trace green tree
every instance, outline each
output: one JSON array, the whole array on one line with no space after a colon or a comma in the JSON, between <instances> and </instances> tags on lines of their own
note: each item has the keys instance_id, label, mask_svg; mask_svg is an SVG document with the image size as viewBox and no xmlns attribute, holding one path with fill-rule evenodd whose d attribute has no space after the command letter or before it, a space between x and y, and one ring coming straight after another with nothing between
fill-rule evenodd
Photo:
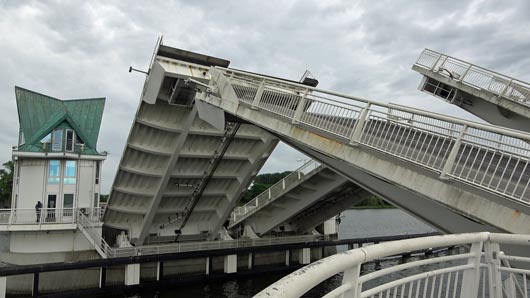
<instances>
[{"instance_id":1,"label":"green tree","mask_svg":"<svg viewBox=\"0 0 530 298\"><path fill-rule=\"evenodd\" d=\"M13 177L14 166L12 161L8 161L3 164L4 169L0 169L0 206L5 207L10 207L12 193Z\"/></svg>"},{"instance_id":2,"label":"green tree","mask_svg":"<svg viewBox=\"0 0 530 298\"><path fill-rule=\"evenodd\" d=\"M291 171L284 171L286 172L270 173L257 175L254 179L251 186L245 193L240 201L241 205L251 200L261 193L263 192L276 183L291 173Z\"/></svg>"}]
</instances>

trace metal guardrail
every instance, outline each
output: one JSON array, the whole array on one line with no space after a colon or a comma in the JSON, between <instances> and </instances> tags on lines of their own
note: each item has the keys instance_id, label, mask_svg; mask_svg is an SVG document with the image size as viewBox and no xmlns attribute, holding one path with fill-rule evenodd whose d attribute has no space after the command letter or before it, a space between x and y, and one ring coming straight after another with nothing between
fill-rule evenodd
<instances>
[{"instance_id":1,"label":"metal guardrail","mask_svg":"<svg viewBox=\"0 0 530 298\"><path fill-rule=\"evenodd\" d=\"M323 281L339 273L343 273L342 284L325 295L324 298L341 297L361 298L374 297L492 297L498 298L509 297L528 297L527 279L530 274L530 266L530 257L517 255L505 255L501 249L504 245L518 246L520 252L528 251L530 244L530 235L495 234L483 233L435 236L396 241L351 250L331 256L302 268L269 286L254 297L299 297ZM368 262L398 254L408 253L413 251L465 245L470 249L459 249L457 253L448 255L435 255L431 257L388 267L374 272L366 273L361 271L361 266ZM517 263L519 268L513 268L509 262Z\"/></svg>"},{"instance_id":2,"label":"metal guardrail","mask_svg":"<svg viewBox=\"0 0 530 298\"><path fill-rule=\"evenodd\" d=\"M425 49L421 54L415 64L423 68L429 69L443 76L449 77L462 83L479 89L488 91L496 95L511 101L530 107L530 84L472 64L468 62L428 49Z\"/></svg>"},{"instance_id":3,"label":"metal guardrail","mask_svg":"<svg viewBox=\"0 0 530 298\"><path fill-rule=\"evenodd\" d=\"M328 91L236 70L216 67L211 70L214 81L218 77L231 85L239 101L288 119L292 124L299 124L325 132L331 137L350 144L367 146L421 166L439 174L441 179L454 179L497 194L528 204L530 200L530 170L528 166L530 157L530 134L501 127L483 124L411 108L389 104L380 103L339 93Z\"/></svg>"},{"instance_id":4,"label":"metal guardrail","mask_svg":"<svg viewBox=\"0 0 530 298\"><path fill-rule=\"evenodd\" d=\"M231 227L237 224L241 221L277 199L287 191L293 187L291 186L297 185L302 181L307 178L308 175L316 173L324 168L317 162L313 160L309 160L299 168L292 172L288 175L242 206L236 207L231 214L231 219L229 225Z\"/></svg>"},{"instance_id":5,"label":"metal guardrail","mask_svg":"<svg viewBox=\"0 0 530 298\"><path fill-rule=\"evenodd\" d=\"M89 242L93 245L96 250L103 258L107 258L113 254L115 249L111 247L104 239L101 234L96 231L97 230L101 231L101 221L95 221L88 217L84 212L78 211L76 215L79 230L83 233ZM101 214L99 218L103 215Z\"/></svg>"},{"instance_id":6,"label":"metal guardrail","mask_svg":"<svg viewBox=\"0 0 530 298\"><path fill-rule=\"evenodd\" d=\"M108 255L114 257L122 257L140 255L149 255L173 253L200 251L208 250L237 248L254 247L279 245L283 244L302 243L321 241L328 241L333 239L328 235L306 235L304 236L279 237L271 238L247 239L226 240L216 241L188 242L160 245L139 246L133 247L113 248L113 253Z\"/></svg>"},{"instance_id":7,"label":"metal guardrail","mask_svg":"<svg viewBox=\"0 0 530 298\"><path fill-rule=\"evenodd\" d=\"M55 224L73 224L77 222L76 212L81 212L87 215L90 221L101 221L102 211L101 213L101 208L80 208L76 209L72 208L42 208L38 210L34 208L14 208L12 209L0 209L0 225L32 225Z\"/></svg>"}]
</instances>

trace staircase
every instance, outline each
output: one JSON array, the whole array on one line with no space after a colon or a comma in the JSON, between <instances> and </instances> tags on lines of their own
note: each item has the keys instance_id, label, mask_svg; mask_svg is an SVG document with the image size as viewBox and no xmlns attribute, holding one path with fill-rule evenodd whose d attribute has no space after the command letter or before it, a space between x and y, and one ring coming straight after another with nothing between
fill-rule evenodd
<instances>
[{"instance_id":1,"label":"staircase","mask_svg":"<svg viewBox=\"0 0 530 298\"><path fill-rule=\"evenodd\" d=\"M102 258L107 258L113 256L113 250L108 244L96 230L97 229L101 230L101 221L92 221L82 212L79 209L77 212L77 223L79 229L90 243L96 250Z\"/></svg>"},{"instance_id":2,"label":"staircase","mask_svg":"<svg viewBox=\"0 0 530 298\"><path fill-rule=\"evenodd\" d=\"M519 131L477 123L407 107L385 104L231 69L212 67L210 71L213 95L209 93L199 94L196 99L258 126L270 132L295 148L316 159L369 191L386 199L439 229L448 232L459 232L483 230L530 233L530 170L528 166L530 149L530 135Z\"/></svg>"}]
</instances>

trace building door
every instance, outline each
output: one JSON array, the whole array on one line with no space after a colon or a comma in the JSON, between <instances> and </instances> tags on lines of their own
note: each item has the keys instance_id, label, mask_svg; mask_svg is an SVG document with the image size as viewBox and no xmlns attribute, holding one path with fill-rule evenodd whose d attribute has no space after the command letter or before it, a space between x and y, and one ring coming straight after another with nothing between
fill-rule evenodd
<instances>
[{"instance_id":1,"label":"building door","mask_svg":"<svg viewBox=\"0 0 530 298\"><path fill-rule=\"evenodd\" d=\"M46 222L54 222L56 221L55 214L55 210L57 207L57 195L55 194L48 194L47 203L46 208L47 206L46 213L44 215L46 219Z\"/></svg>"}]
</instances>

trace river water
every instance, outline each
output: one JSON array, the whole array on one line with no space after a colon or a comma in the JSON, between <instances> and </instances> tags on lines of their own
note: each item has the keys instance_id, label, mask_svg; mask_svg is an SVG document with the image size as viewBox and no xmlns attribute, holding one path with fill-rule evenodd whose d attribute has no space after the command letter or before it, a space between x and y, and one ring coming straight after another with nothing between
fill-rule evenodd
<instances>
[{"instance_id":1,"label":"river water","mask_svg":"<svg viewBox=\"0 0 530 298\"><path fill-rule=\"evenodd\" d=\"M340 238L356 238L406 234L427 233L435 231L433 229L398 209L367 209L363 210L349 210L342 213L339 229ZM141 296L135 297L150 298L157 296L161 298L177 297L210 298L242 298L251 297L269 285L280 279L285 274L269 274L271 273L249 279L242 279L230 281L216 282L199 285L193 285L169 289L162 289L158 292L141 293ZM321 297L341 283L341 276L335 276L320 285L303 297Z\"/></svg>"}]
</instances>

